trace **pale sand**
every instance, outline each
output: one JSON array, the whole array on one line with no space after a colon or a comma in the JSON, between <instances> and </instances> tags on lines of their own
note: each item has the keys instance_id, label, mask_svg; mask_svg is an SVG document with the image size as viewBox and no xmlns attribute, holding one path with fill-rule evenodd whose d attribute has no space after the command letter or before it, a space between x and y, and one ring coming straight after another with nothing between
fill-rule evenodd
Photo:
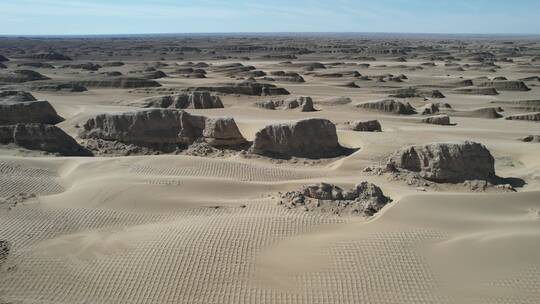
<instances>
[{"instance_id":1,"label":"pale sand","mask_svg":"<svg viewBox=\"0 0 540 304\"><path fill-rule=\"evenodd\" d=\"M350 156L314 165L303 161L277 163L268 159L243 157L207 158L176 155L80 158L30 157L2 148L0 155L0 198L24 192L39 195L13 208L0 207L0 239L8 239L14 246L0 273L0 298L17 303L406 303L540 303L540 145L520 142L516 138L540 133L539 123L460 117L451 117L457 126L420 125L414 117L395 116L355 109L353 103L386 98L376 82L358 82L360 90L335 86L347 81L305 76L306 84L276 83L294 94L313 97L320 112L272 111L255 108L252 103L269 97L223 96L224 109L188 111L209 116L233 116L246 139L252 140L257 130L269 123L311 117L325 117L336 123L352 120L378 119L382 123L383 133L367 133L338 130L340 144L360 150ZM403 182L363 172L364 167L381 164L389 153L407 144L464 139L479 141L487 146L495 157L498 176L522 178L527 184L515 193L467 193L463 188L449 187L421 192ZM372 219L342 217L290 210L278 205L278 192L297 189L303 185L323 181L349 187L362 181L371 181L395 201ZM78 135L76 126L97 113L135 110L121 103L148 95L125 90L92 89L83 93L55 93L35 92L35 96L49 101L66 120L58 125L72 136ZM531 92L503 92L498 96L459 95L444 91L447 98L433 101L448 102L457 110L490 106L492 100L534 99L540 97L540 87L533 86ZM438 67L415 71L402 71L410 78L406 85L434 83L461 75L471 77L484 75L481 71L449 72L437 61ZM194 86L230 80L212 73L209 79L164 78L159 81L166 85ZM513 79L527 76L511 64L502 64L503 68L498 74ZM335 96L352 97L351 105L330 106L317 102ZM400 74L400 69L350 67L369 75L389 73ZM274 61L245 61L264 71L284 69ZM380 60L371 64L417 65L426 60L401 63ZM424 102L416 97L410 101L417 106Z\"/></svg>"}]
</instances>

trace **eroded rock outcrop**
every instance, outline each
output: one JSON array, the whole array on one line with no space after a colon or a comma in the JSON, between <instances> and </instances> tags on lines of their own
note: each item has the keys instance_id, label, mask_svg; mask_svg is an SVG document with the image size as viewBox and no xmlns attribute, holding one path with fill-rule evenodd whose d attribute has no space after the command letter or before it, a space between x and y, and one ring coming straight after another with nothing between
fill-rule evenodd
<instances>
[{"instance_id":1,"label":"eroded rock outcrop","mask_svg":"<svg viewBox=\"0 0 540 304\"><path fill-rule=\"evenodd\" d=\"M330 120L315 118L286 123L280 123L269 125L256 133L254 142L250 150L251 153L282 158L296 157L317 158L326 158L339 156L344 154L344 148L339 145L335 126Z\"/></svg>"},{"instance_id":2,"label":"eroded rock outcrop","mask_svg":"<svg viewBox=\"0 0 540 304\"><path fill-rule=\"evenodd\" d=\"M417 172L420 176L428 180L436 182L445 182L456 183L471 180L489 180L495 177L494 159L489 150L481 144L469 141L462 142L433 143L429 144L409 146L396 152L388 158L387 167L394 169L401 169L413 172Z\"/></svg>"},{"instance_id":3,"label":"eroded rock outcrop","mask_svg":"<svg viewBox=\"0 0 540 304\"><path fill-rule=\"evenodd\" d=\"M10 83L21 83L33 81L44 80L46 80L51 79L35 71L29 70L16 70L6 73L0 74L0 84L1 82Z\"/></svg>"},{"instance_id":4,"label":"eroded rock outcrop","mask_svg":"<svg viewBox=\"0 0 540 304\"><path fill-rule=\"evenodd\" d=\"M181 110L171 109L150 109L146 110L113 114L102 114L90 119L84 124L80 134L81 138L106 140L138 145L167 151L192 144L197 140L203 140L211 145L220 146L233 146L247 142L240 133L233 118L209 118L193 115Z\"/></svg>"}]
</instances>

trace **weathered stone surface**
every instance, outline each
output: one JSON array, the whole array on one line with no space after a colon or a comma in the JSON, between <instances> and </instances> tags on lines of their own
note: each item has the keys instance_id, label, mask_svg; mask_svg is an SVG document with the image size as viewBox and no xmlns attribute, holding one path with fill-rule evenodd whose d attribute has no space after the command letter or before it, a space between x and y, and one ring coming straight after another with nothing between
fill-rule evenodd
<instances>
[{"instance_id":1,"label":"weathered stone surface","mask_svg":"<svg viewBox=\"0 0 540 304\"><path fill-rule=\"evenodd\" d=\"M356 107L361 108L368 110L378 111L383 112L395 114L409 115L417 113L416 111L408 102L404 103L399 101L391 100L381 100L379 101L375 101L358 104L357 103Z\"/></svg>"},{"instance_id":2,"label":"weathered stone surface","mask_svg":"<svg viewBox=\"0 0 540 304\"><path fill-rule=\"evenodd\" d=\"M335 157L343 154L343 148L339 145L335 125L327 119L312 118L289 123L280 123L267 126L256 133L254 142L250 150L251 153L285 158L293 156L311 158L320 158Z\"/></svg>"},{"instance_id":3,"label":"weathered stone surface","mask_svg":"<svg viewBox=\"0 0 540 304\"><path fill-rule=\"evenodd\" d=\"M463 94L476 95L499 95L498 90L492 87L464 87L462 88L458 88L454 89L455 93Z\"/></svg>"},{"instance_id":4,"label":"weathered stone surface","mask_svg":"<svg viewBox=\"0 0 540 304\"><path fill-rule=\"evenodd\" d=\"M197 91L193 92L170 95L152 97L146 98L132 103L130 104L145 107L170 108L182 109L186 109L190 108L197 109L224 108L223 104L219 96L214 96L205 91Z\"/></svg>"},{"instance_id":5,"label":"weathered stone surface","mask_svg":"<svg viewBox=\"0 0 540 304\"><path fill-rule=\"evenodd\" d=\"M368 121L353 121L348 123L350 129L354 131L367 132L381 132L382 128L378 120L370 120Z\"/></svg>"},{"instance_id":6,"label":"weathered stone surface","mask_svg":"<svg viewBox=\"0 0 540 304\"><path fill-rule=\"evenodd\" d=\"M82 147L71 137L58 127L52 125L36 123L29 124L0 125L0 144L14 144L27 149L34 150L39 150L66 156L90 156L93 154Z\"/></svg>"},{"instance_id":7,"label":"weathered stone surface","mask_svg":"<svg viewBox=\"0 0 540 304\"><path fill-rule=\"evenodd\" d=\"M494 158L486 147L481 144L469 141L461 142L435 143L423 145L417 145L404 148L391 155L388 161L388 166L392 168L397 168L419 173L425 179L437 182L462 182L468 180L488 180L495 177Z\"/></svg>"}]
</instances>

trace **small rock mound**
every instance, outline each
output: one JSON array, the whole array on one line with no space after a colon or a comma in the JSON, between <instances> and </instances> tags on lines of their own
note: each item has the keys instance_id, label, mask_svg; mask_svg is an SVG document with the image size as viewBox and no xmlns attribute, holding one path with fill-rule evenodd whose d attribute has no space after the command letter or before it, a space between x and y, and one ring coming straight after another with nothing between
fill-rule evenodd
<instances>
[{"instance_id":1,"label":"small rock mound","mask_svg":"<svg viewBox=\"0 0 540 304\"><path fill-rule=\"evenodd\" d=\"M254 142L250 150L251 153L270 156L274 156L280 158L301 157L310 158L325 158L336 157L344 154L344 148L339 145L335 126L331 121L324 119L313 118L289 123L280 123L267 126L256 133Z\"/></svg>"},{"instance_id":2,"label":"small rock mound","mask_svg":"<svg viewBox=\"0 0 540 304\"><path fill-rule=\"evenodd\" d=\"M413 172L418 172L420 176L428 180L436 182L442 182L457 183L469 180L492 180L495 176L494 159L489 150L481 144L469 141L463 142L437 143L422 145L416 145L404 148L396 152L388 159L387 166L388 168L402 169Z\"/></svg>"},{"instance_id":3,"label":"small rock mound","mask_svg":"<svg viewBox=\"0 0 540 304\"><path fill-rule=\"evenodd\" d=\"M368 110L377 111L388 113L406 115L416 114L416 110L408 102L404 103L400 101L390 100L382 100L380 101L375 101L358 104L357 103L356 107L361 108Z\"/></svg>"},{"instance_id":4,"label":"small rock mound","mask_svg":"<svg viewBox=\"0 0 540 304\"><path fill-rule=\"evenodd\" d=\"M6 62L10 60L6 57L2 55L0 55L0 62Z\"/></svg>"},{"instance_id":5,"label":"small rock mound","mask_svg":"<svg viewBox=\"0 0 540 304\"><path fill-rule=\"evenodd\" d=\"M32 124L0 125L0 144L14 144L21 147L32 150L39 150L57 154L64 156L90 156L93 154L82 147L71 137L58 127L52 125L35 123Z\"/></svg>"},{"instance_id":6,"label":"small rock mound","mask_svg":"<svg viewBox=\"0 0 540 304\"><path fill-rule=\"evenodd\" d=\"M220 98L212 95L208 92L204 91L198 91L194 92L152 97L146 98L132 103L130 104L148 108L150 107L163 108L167 108L186 109L190 108L197 109L224 108L223 104Z\"/></svg>"},{"instance_id":7,"label":"small rock mound","mask_svg":"<svg viewBox=\"0 0 540 304\"><path fill-rule=\"evenodd\" d=\"M282 195L280 203L286 207L292 209L301 208L305 211L317 211L340 215L362 215L371 216L378 212L385 206L393 200L385 196L380 188L372 183L362 182L350 190L344 190L337 186L326 183L322 183L305 186L302 190L287 192Z\"/></svg>"},{"instance_id":8,"label":"small rock mound","mask_svg":"<svg viewBox=\"0 0 540 304\"><path fill-rule=\"evenodd\" d=\"M358 121L348 122L347 124L350 129L354 131L367 132L382 132L382 128L381 125L378 120L370 120L368 121Z\"/></svg>"},{"instance_id":9,"label":"small rock mound","mask_svg":"<svg viewBox=\"0 0 540 304\"><path fill-rule=\"evenodd\" d=\"M423 123L441 125L450 125L450 118L448 115L444 114L439 114L441 115L436 115L424 118L421 120Z\"/></svg>"}]
</instances>

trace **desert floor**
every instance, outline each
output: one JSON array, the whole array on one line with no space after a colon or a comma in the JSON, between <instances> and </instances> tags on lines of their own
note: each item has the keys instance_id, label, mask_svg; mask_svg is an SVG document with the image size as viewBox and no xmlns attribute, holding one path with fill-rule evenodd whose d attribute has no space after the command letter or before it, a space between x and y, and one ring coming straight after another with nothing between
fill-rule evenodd
<instances>
[{"instance_id":1,"label":"desert floor","mask_svg":"<svg viewBox=\"0 0 540 304\"><path fill-rule=\"evenodd\" d=\"M155 80L163 86L155 89L88 88L86 92L37 92L25 87L39 100L47 100L65 120L57 125L78 140L78 126L95 114L137 110L128 101L165 93L159 91L240 81L210 68L236 61L267 73L278 70L297 70L306 80L303 83L271 82L296 96L312 96L318 111L266 110L254 106L255 101L286 98L290 96L220 95L225 107L219 109L188 109L188 112L213 117L233 117L247 140L253 140L256 132L269 123L321 116L337 124L348 121L378 119L384 132L356 132L339 128L338 134L341 145L359 149L349 156L328 160L278 160L265 157L245 157L241 152L219 157L164 155L62 157L0 145L0 198L26 193L37 196L14 204L0 204L0 240L8 240L12 245L8 258L0 264L0 298L7 303L540 303L540 143L526 143L518 140L526 135L540 134L540 123L466 116L450 116L454 126L422 124L419 115L408 116L369 111L354 107L361 102L388 98L389 92L402 87L425 87L440 90L447 98L434 101L449 103L456 110L502 106L504 116L525 112L493 101L540 100L539 80L525 81L530 91L498 91L499 95L462 95L443 84L486 76L505 76L510 81L540 74L531 58L540 53L540 42L518 41L507 44L499 40L453 40L448 45L434 38L420 41L383 38L370 40L267 38L264 45L298 43L309 48L313 45L338 45L333 51L299 55L294 59L267 58L257 52L236 52L200 38L202 53L141 53L134 46L146 40L126 40L115 44L109 40L65 43L17 40L13 38L0 41L0 53L11 59L4 63L10 70L29 59L18 58L16 50L50 48L52 45L73 56L75 61L101 64L118 59L126 64L120 67L103 67L96 73L66 68L33 69L54 80L70 80L100 72L139 70L158 61L169 65L159 69L172 76L175 67L188 61L205 62L210 65L205 79L171 76ZM452 183L424 189L365 171L364 168L383 164L390 153L406 145L471 139L487 146L495 158L499 177L523 179L516 192L474 191ZM289 210L279 205L279 192L297 189L306 184L326 182L348 188L363 181L372 181L394 200L371 218ZM496 61L499 68L493 71L472 68L460 70L444 67L447 60L427 59L433 52L415 45L442 46L443 50L460 59L459 65L478 64L468 54L482 51L513 58L514 62ZM398 83L358 80L356 77L318 77L299 68L284 67L283 61L320 62L327 66L324 73L356 70L363 75L405 74L408 79ZM344 44L373 45L384 49L386 44L408 50L405 54L369 54L377 59L366 61L355 54L343 52ZM418 108L429 102L422 97L400 99ZM101 54L114 44L112 58ZM359 88L350 88L341 85L354 80ZM337 103L335 97L349 97L351 102ZM412 70L427 61L436 65ZM190 47L190 41L183 38L177 44ZM148 43L158 50L161 40ZM133 47L129 56L120 52Z\"/></svg>"}]
</instances>

